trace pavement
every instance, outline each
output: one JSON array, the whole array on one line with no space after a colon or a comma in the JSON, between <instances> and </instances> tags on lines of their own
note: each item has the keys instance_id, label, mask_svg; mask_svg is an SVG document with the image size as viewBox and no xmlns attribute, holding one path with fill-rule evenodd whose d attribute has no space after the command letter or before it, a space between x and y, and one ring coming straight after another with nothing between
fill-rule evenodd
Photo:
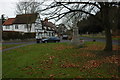
<instances>
[{"instance_id":1,"label":"pavement","mask_svg":"<svg viewBox=\"0 0 120 80\"><path fill-rule=\"evenodd\" d=\"M21 45L9 48L1 50L0 51L1 52L7 51L13 49L19 48L22 47L33 44L36 44L36 41L33 41L29 42L4 42L1 44L8 44L6 45L13 44L24 44L22 45ZM84 37L80 37L80 39L83 39L85 41L91 41L96 40L98 42L106 42L105 39L97 38L92 38ZM120 45L120 41L118 40L114 40L112 41L113 45ZM60 42L70 42L70 40L63 40ZM40 44L40 43L39 42L39 44Z\"/></svg>"},{"instance_id":2,"label":"pavement","mask_svg":"<svg viewBox=\"0 0 120 80\"><path fill-rule=\"evenodd\" d=\"M1 52L8 51L9 50L18 48L23 47L28 45L35 44L35 42L27 42L26 41L24 45L24 44L24 42L17 42L19 43L15 42L17 43L13 43L14 42L10 43L12 42L8 43L9 42L5 43L2 44L7 44L9 44L7 45L12 44L12 43L15 44L22 44L22 45L17 46L8 48L1 50L0 51Z\"/></svg>"},{"instance_id":3,"label":"pavement","mask_svg":"<svg viewBox=\"0 0 120 80\"><path fill-rule=\"evenodd\" d=\"M1 44L8 44L6 45L13 44L26 44L33 43L37 43L34 41L31 41L27 42L4 42Z\"/></svg>"}]
</instances>

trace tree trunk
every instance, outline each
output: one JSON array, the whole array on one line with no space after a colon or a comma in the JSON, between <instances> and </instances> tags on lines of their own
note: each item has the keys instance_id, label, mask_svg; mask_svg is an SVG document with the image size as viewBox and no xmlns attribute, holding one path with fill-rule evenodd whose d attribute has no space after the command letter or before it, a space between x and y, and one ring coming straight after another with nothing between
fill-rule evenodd
<instances>
[{"instance_id":1,"label":"tree trunk","mask_svg":"<svg viewBox=\"0 0 120 80\"><path fill-rule=\"evenodd\" d=\"M103 50L108 51L112 51L112 38L110 29L106 28L105 29L106 42L105 49Z\"/></svg>"},{"instance_id":2,"label":"tree trunk","mask_svg":"<svg viewBox=\"0 0 120 80\"><path fill-rule=\"evenodd\" d=\"M103 50L108 51L112 51L112 38L110 25L109 18L110 17L109 14L110 13L109 10L109 4L107 3L102 7L103 9L102 10L103 20L103 24L105 31L106 42L105 49Z\"/></svg>"},{"instance_id":3,"label":"tree trunk","mask_svg":"<svg viewBox=\"0 0 120 80\"><path fill-rule=\"evenodd\" d=\"M32 24L26 24L27 30L27 32L31 32L32 26Z\"/></svg>"},{"instance_id":4,"label":"tree trunk","mask_svg":"<svg viewBox=\"0 0 120 80\"><path fill-rule=\"evenodd\" d=\"M30 25L26 24L27 30L28 33L29 31L29 26Z\"/></svg>"},{"instance_id":5,"label":"tree trunk","mask_svg":"<svg viewBox=\"0 0 120 80\"><path fill-rule=\"evenodd\" d=\"M30 29L30 33L32 29L32 22L29 27Z\"/></svg>"}]
</instances>

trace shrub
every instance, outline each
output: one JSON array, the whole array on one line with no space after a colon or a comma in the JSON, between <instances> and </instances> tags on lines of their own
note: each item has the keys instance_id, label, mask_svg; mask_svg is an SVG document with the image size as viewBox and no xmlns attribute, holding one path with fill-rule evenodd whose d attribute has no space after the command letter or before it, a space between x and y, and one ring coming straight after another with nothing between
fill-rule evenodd
<instances>
[{"instance_id":1,"label":"shrub","mask_svg":"<svg viewBox=\"0 0 120 80\"><path fill-rule=\"evenodd\" d=\"M23 39L21 40L26 39L35 38L35 33L25 33L19 32L7 31L3 31L2 34L2 39L5 40L10 40L13 39L11 40L19 39Z\"/></svg>"}]
</instances>

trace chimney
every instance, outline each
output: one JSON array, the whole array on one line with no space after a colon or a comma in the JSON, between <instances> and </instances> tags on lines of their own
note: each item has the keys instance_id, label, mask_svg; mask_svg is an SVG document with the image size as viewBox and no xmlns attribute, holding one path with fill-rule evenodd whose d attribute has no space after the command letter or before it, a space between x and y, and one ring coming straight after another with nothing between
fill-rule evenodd
<instances>
[{"instance_id":1,"label":"chimney","mask_svg":"<svg viewBox=\"0 0 120 80\"><path fill-rule=\"evenodd\" d=\"M44 18L46 19L43 21L48 22L48 18Z\"/></svg>"}]
</instances>

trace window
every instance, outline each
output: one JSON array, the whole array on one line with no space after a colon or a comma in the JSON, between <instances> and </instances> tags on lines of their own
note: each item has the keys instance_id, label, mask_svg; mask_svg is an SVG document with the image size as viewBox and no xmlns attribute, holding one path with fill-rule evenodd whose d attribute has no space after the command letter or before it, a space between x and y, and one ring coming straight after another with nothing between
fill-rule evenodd
<instances>
[{"instance_id":1,"label":"window","mask_svg":"<svg viewBox=\"0 0 120 80\"><path fill-rule=\"evenodd\" d=\"M10 29L10 26L6 26L6 29Z\"/></svg>"},{"instance_id":2,"label":"window","mask_svg":"<svg viewBox=\"0 0 120 80\"><path fill-rule=\"evenodd\" d=\"M18 29L18 25L15 25L15 29Z\"/></svg>"},{"instance_id":3,"label":"window","mask_svg":"<svg viewBox=\"0 0 120 80\"><path fill-rule=\"evenodd\" d=\"M27 29L27 24L26 25L25 23L24 28Z\"/></svg>"}]
</instances>

